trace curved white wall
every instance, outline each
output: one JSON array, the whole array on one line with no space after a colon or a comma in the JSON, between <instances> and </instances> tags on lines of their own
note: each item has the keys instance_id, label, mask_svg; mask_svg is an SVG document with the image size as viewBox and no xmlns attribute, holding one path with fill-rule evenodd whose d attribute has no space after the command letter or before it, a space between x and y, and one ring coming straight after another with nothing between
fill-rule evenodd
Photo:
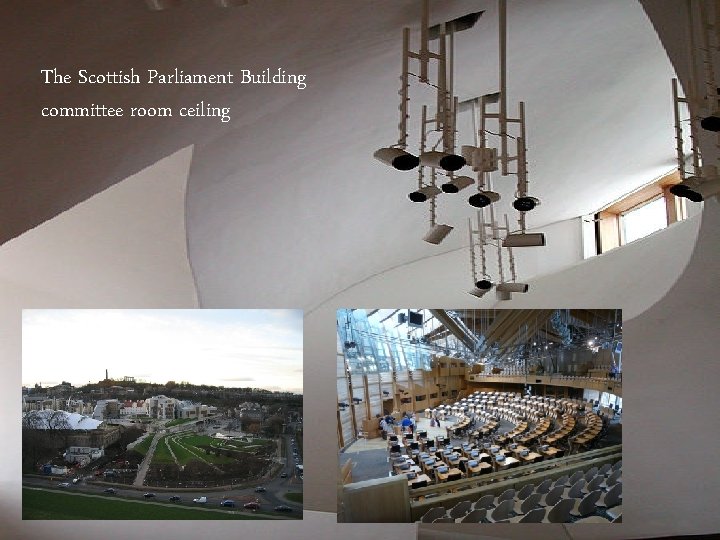
<instances>
[{"instance_id":1,"label":"curved white wall","mask_svg":"<svg viewBox=\"0 0 720 540\"><path fill-rule=\"evenodd\" d=\"M193 277L187 258L185 228L185 189L193 148L189 146L0 247L0 356L8 370L6 374L11 391L0 394L4 411L18 411L21 383L21 316L23 308L193 308L198 306ZM12 478L12 486L19 486L20 455L19 428L15 422L4 422L0 434L3 440L18 440L7 459L0 460L0 478ZM19 510L20 500L12 497L1 504L11 504Z\"/></svg>"}]
</instances>

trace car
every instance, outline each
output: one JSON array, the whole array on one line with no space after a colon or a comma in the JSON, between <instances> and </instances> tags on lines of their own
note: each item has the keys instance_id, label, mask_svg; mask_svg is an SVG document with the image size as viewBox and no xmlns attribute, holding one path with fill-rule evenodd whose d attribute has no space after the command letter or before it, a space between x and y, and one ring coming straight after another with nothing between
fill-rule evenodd
<instances>
[{"instance_id":1,"label":"car","mask_svg":"<svg viewBox=\"0 0 720 540\"><path fill-rule=\"evenodd\" d=\"M279 476L282 478L287 478L288 476L289 475L285 472L284 472Z\"/></svg>"},{"instance_id":2,"label":"car","mask_svg":"<svg viewBox=\"0 0 720 540\"><path fill-rule=\"evenodd\" d=\"M279 505L274 508L275 511L280 512L291 512L292 510L292 508L286 505Z\"/></svg>"},{"instance_id":3,"label":"car","mask_svg":"<svg viewBox=\"0 0 720 540\"><path fill-rule=\"evenodd\" d=\"M232 500L229 499L221 501L220 505L224 507L235 507L235 502Z\"/></svg>"},{"instance_id":4,"label":"car","mask_svg":"<svg viewBox=\"0 0 720 540\"><path fill-rule=\"evenodd\" d=\"M255 502L251 502L244 504L244 506L245 509L249 509L256 510L260 508L260 507L259 503Z\"/></svg>"},{"instance_id":5,"label":"car","mask_svg":"<svg viewBox=\"0 0 720 540\"><path fill-rule=\"evenodd\" d=\"M154 498L156 495L153 493L149 492L142 495L146 498Z\"/></svg>"},{"instance_id":6,"label":"car","mask_svg":"<svg viewBox=\"0 0 720 540\"><path fill-rule=\"evenodd\" d=\"M170 501L175 502L181 501L181 498L178 496L174 495L169 498Z\"/></svg>"},{"instance_id":7,"label":"car","mask_svg":"<svg viewBox=\"0 0 720 540\"><path fill-rule=\"evenodd\" d=\"M64 482L59 484L59 487L63 488L67 488L70 487L71 484L68 482Z\"/></svg>"},{"instance_id":8,"label":"car","mask_svg":"<svg viewBox=\"0 0 720 540\"><path fill-rule=\"evenodd\" d=\"M254 491L257 492L266 492L266 488L263 486L257 486Z\"/></svg>"},{"instance_id":9,"label":"car","mask_svg":"<svg viewBox=\"0 0 720 540\"><path fill-rule=\"evenodd\" d=\"M106 488L105 490L104 488L104 493L115 494L116 492L117 491L113 488Z\"/></svg>"},{"instance_id":10,"label":"car","mask_svg":"<svg viewBox=\"0 0 720 540\"><path fill-rule=\"evenodd\" d=\"M193 501L194 503L203 504L207 503L207 497L205 496L200 496L202 497L194 498Z\"/></svg>"}]
</instances>

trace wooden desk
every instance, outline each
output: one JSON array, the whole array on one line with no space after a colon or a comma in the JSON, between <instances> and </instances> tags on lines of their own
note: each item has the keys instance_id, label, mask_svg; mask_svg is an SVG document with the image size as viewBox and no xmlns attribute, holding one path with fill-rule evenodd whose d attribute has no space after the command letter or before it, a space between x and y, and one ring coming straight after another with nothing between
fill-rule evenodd
<instances>
[{"instance_id":1,"label":"wooden desk","mask_svg":"<svg viewBox=\"0 0 720 540\"><path fill-rule=\"evenodd\" d=\"M487 473L492 471L492 465L488 463L482 462L478 462L478 465L475 467L468 467L468 472L469 476L482 474Z\"/></svg>"},{"instance_id":2,"label":"wooden desk","mask_svg":"<svg viewBox=\"0 0 720 540\"><path fill-rule=\"evenodd\" d=\"M553 458L558 456L558 454L562 454L563 451L559 449L552 447L550 447L546 450L540 450L539 452L543 455L549 458Z\"/></svg>"},{"instance_id":3,"label":"wooden desk","mask_svg":"<svg viewBox=\"0 0 720 540\"><path fill-rule=\"evenodd\" d=\"M527 463L532 463L538 460L542 460L542 455L534 452L530 452L527 456L518 456L519 459Z\"/></svg>"},{"instance_id":4,"label":"wooden desk","mask_svg":"<svg viewBox=\"0 0 720 540\"><path fill-rule=\"evenodd\" d=\"M412 488L412 484L418 482L426 481L429 486L432 482L432 480L428 475L424 474L420 474L422 475L418 475L415 479L409 480L408 481L408 487Z\"/></svg>"},{"instance_id":5,"label":"wooden desk","mask_svg":"<svg viewBox=\"0 0 720 540\"><path fill-rule=\"evenodd\" d=\"M517 465L521 462L517 459L512 457L506 457L502 462L494 461L495 470L502 470L510 468Z\"/></svg>"}]
</instances>

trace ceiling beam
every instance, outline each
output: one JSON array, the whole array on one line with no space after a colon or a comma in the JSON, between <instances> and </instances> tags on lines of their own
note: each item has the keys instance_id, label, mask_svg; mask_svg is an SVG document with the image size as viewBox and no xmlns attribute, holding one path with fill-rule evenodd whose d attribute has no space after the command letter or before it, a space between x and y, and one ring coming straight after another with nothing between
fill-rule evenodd
<instances>
[{"instance_id":1,"label":"ceiling beam","mask_svg":"<svg viewBox=\"0 0 720 540\"><path fill-rule=\"evenodd\" d=\"M451 332L451 333L471 350L475 351L477 341L476 337L465 332L445 310L437 309L430 309L430 311L437 320Z\"/></svg>"}]
</instances>

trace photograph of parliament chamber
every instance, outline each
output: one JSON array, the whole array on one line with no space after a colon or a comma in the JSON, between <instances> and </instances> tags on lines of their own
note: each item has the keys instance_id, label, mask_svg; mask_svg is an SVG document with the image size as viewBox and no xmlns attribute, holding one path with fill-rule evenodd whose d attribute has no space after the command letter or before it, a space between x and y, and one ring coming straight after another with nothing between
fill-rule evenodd
<instances>
[{"instance_id":1,"label":"photograph of parliament chamber","mask_svg":"<svg viewBox=\"0 0 720 540\"><path fill-rule=\"evenodd\" d=\"M4 99L0 219L1 350L8 372L0 398L8 412L16 409L21 360L20 309L76 307L152 308L293 307L304 309L305 346L309 393L304 412L318 421L306 425L304 465L308 470L302 524L264 523L256 538L366 537L377 529L337 525L336 372L325 362L336 344L335 311L348 306L443 306L508 309L564 307L623 309L623 337L635 360L622 375L633 405L623 417L623 473L627 480L622 524L575 527L574 539L602 528L602 540L719 531L720 480L708 471L717 442L717 342L720 206L715 196L701 202L670 197L663 180L676 181L678 167L672 79L677 79L678 100L693 87L706 91L699 5L714 9L712 0L513 0L507 3L507 110L515 120L520 100L525 104L529 196L542 202L526 214L527 233L543 233L546 245L513 248L518 280L530 287L503 301L495 295L499 276L494 250L485 249L492 289L480 299L467 293L475 287L469 255L468 218L473 222L476 271L483 269L476 209L467 201L479 186L460 187L476 174L467 164L452 177L436 169L437 189L452 183L458 194L425 189L426 202L412 202L420 170L399 171L372 156L398 142L403 27L411 29L409 51L418 52L422 3L418 0L252 0L233 8L207 0L176 0L168 10L151 10L143 0L50 2L9 0L0 4L2 35L12 53L2 66ZM456 150L475 145L471 116L472 100L499 93L497 0L432 0L428 28L483 12L471 27L454 33L453 89L458 101ZM55 67L61 72L131 69L194 73L276 69L307 75L304 91L288 84L196 85L44 85L40 69ZM13 537L97 538L85 524L20 522L20 434L13 422L0 425L8 459L1 460L4 529ZM42 107L104 104L123 107L154 105L193 106L201 101L231 108L229 123L213 118L43 118ZM421 106L436 109L436 90L412 76L408 152L419 158ZM494 223L516 228L515 178L491 179L500 199L483 210L500 204ZM711 101L701 95L695 119L697 145L705 164L718 162L715 136L700 125ZM629 243L623 229L642 207L667 226ZM397 540L415 538L417 525L383 524L381 531ZM193 537L185 523L165 522L168 538ZM566 534L561 525L527 525L554 539ZM452 227L440 244L427 243L433 199L436 204L432 241ZM683 141L689 143L686 103L679 103ZM686 173L694 174L692 146L684 144ZM124 532L139 535L147 532L131 521ZM507 535L490 523L481 529L495 536ZM688 6L694 14L694 40L690 40ZM438 67L435 59L427 72L434 85ZM516 139L506 141L510 158L517 151ZM458 525L420 524L422 531ZM492 150L465 155L493 158ZM597 228L610 233L597 242ZM505 281L512 274L505 258Z\"/></svg>"},{"instance_id":2,"label":"photograph of parliament chamber","mask_svg":"<svg viewBox=\"0 0 720 540\"><path fill-rule=\"evenodd\" d=\"M338 386L339 484L338 518L339 522L505 523L621 522L622 516L622 319L620 310L557 309L551 310L346 309L338 311Z\"/></svg>"}]
</instances>

